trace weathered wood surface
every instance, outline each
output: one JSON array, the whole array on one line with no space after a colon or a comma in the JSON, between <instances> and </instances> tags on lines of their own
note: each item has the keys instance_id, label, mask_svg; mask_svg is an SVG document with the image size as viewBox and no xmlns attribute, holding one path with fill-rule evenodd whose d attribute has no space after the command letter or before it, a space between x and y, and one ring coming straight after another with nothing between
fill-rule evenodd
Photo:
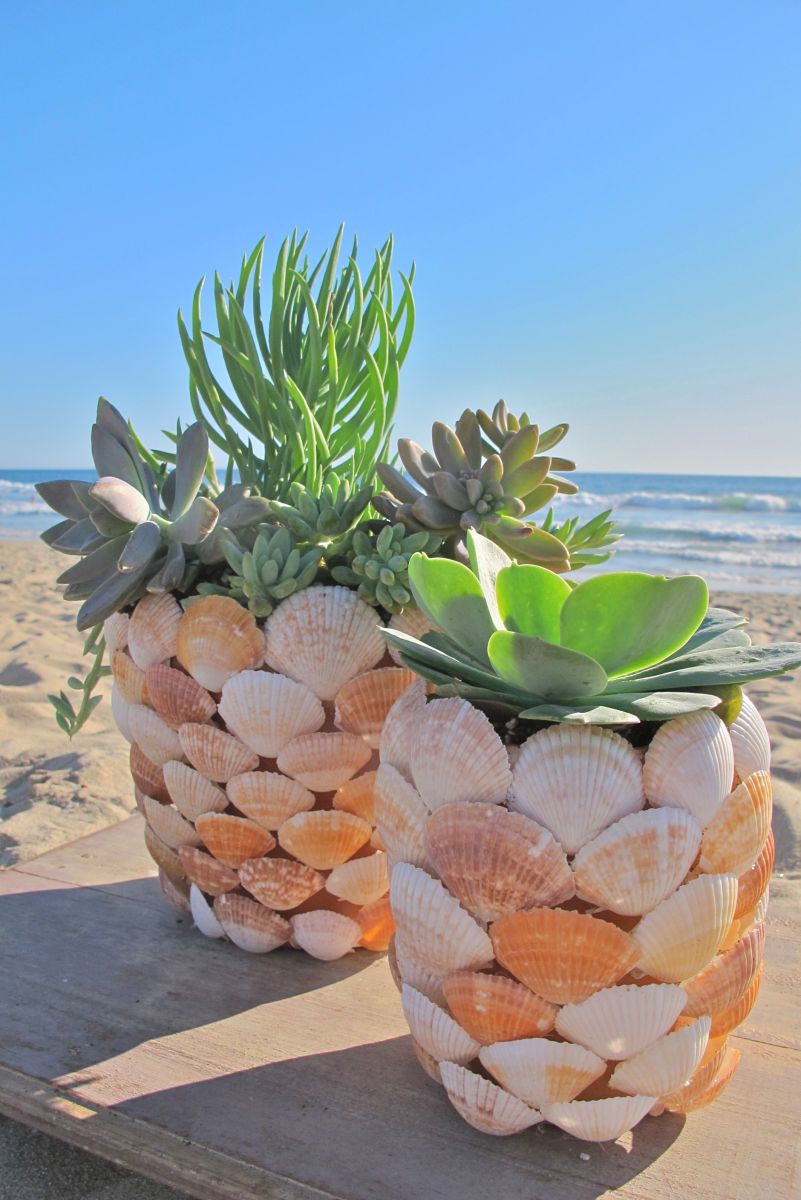
<instances>
[{"instance_id":1,"label":"weathered wood surface","mask_svg":"<svg viewBox=\"0 0 801 1200\"><path fill-rule=\"evenodd\" d=\"M0 1111L206 1200L309 1200L335 1197L347 1200L590 1200L610 1195L635 1200L797 1200L801 1193L801 1048L798 884L775 882L768 945L767 983L740 1040L744 1060L734 1082L715 1105L689 1117L647 1118L621 1142L596 1147L579 1143L543 1125L510 1139L492 1139L473 1131L452 1111L440 1089L423 1075L411 1051L395 991L384 958L359 952L336 964L321 964L288 950L261 958L202 938L163 902L141 842L141 823L138 817L2 874L0 882Z\"/></svg>"}]
</instances>

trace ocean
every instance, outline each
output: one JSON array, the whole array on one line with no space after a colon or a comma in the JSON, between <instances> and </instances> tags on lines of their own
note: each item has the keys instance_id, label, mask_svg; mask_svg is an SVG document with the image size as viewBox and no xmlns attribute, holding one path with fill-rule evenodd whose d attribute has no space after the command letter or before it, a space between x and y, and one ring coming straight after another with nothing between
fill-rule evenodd
<instances>
[{"instance_id":1,"label":"ocean","mask_svg":"<svg viewBox=\"0 0 801 1200\"><path fill-rule=\"evenodd\" d=\"M601 569L641 570L669 575L697 572L706 578L711 587L727 591L801 594L801 478L681 475L649 475L577 472L573 477L582 489L578 496L562 499L557 506L557 517L580 514L582 521L605 508L613 508L624 536L610 564ZM0 470L0 539L34 539L55 519L33 489L34 481L59 478L94 479L92 470Z\"/></svg>"}]
</instances>

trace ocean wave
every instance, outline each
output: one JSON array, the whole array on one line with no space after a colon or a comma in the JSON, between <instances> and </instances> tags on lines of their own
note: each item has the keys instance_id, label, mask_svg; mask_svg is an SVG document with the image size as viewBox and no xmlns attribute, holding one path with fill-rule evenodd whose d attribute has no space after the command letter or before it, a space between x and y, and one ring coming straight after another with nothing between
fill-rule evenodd
<instances>
[{"instance_id":1,"label":"ocean wave","mask_svg":"<svg viewBox=\"0 0 801 1200\"><path fill-rule=\"evenodd\" d=\"M751 549L738 550L733 548L696 547L659 539L640 539L625 537L616 548L616 559L628 554L645 555L687 561L724 564L746 568L760 568L772 570L801 570L801 554L784 549L755 551Z\"/></svg>"},{"instance_id":2,"label":"ocean wave","mask_svg":"<svg viewBox=\"0 0 801 1200\"><path fill-rule=\"evenodd\" d=\"M777 496L769 493L732 492L728 494L712 495L685 493L635 491L626 493L613 493L581 492L574 496L558 498L559 507L569 506L620 509L630 507L634 508L769 512L801 512L801 498Z\"/></svg>"},{"instance_id":3,"label":"ocean wave","mask_svg":"<svg viewBox=\"0 0 801 1200\"><path fill-rule=\"evenodd\" d=\"M53 515L56 520L58 514L53 514L51 509L40 498L34 499L16 499L0 500L0 517L14 517L24 515Z\"/></svg>"},{"instance_id":4,"label":"ocean wave","mask_svg":"<svg viewBox=\"0 0 801 1200\"><path fill-rule=\"evenodd\" d=\"M751 544L778 543L801 543L801 527L766 526L758 524L745 524L735 525L705 522L703 526L686 522L673 524L668 521L655 520L653 524L630 523L624 519L620 523L620 528L627 538L638 537L658 537L711 542L729 542Z\"/></svg>"}]
</instances>

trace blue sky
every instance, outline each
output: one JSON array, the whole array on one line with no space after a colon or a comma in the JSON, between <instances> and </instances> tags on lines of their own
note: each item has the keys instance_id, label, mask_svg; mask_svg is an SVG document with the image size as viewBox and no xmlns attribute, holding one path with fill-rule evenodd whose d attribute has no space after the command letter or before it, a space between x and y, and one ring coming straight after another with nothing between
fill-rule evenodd
<instances>
[{"instance_id":1,"label":"blue sky","mask_svg":"<svg viewBox=\"0 0 801 1200\"><path fill-rule=\"evenodd\" d=\"M6 12L0 58L3 86L0 114L6 179L0 197L3 467L87 465L88 429L100 391L130 416L149 441L187 409L186 373L174 324L177 306L187 307L197 278L217 267L226 279L263 232L273 250L292 225L311 229L313 246L322 248L343 218L366 250L394 231L399 266L417 259L418 331L402 383L398 432L425 441L432 413L452 421L465 405L489 407L499 396L549 423L566 418L573 426L564 447L584 469L798 475L801 458L801 86L798 73L801 7L791 2L596 3L214 3L31 3Z\"/></svg>"}]
</instances>

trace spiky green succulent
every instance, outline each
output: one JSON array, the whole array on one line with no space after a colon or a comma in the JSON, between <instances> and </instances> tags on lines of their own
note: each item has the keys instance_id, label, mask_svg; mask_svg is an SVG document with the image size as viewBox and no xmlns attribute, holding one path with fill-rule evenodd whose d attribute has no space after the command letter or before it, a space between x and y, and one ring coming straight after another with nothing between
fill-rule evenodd
<instances>
[{"instance_id":1,"label":"spiky green succulent","mask_svg":"<svg viewBox=\"0 0 801 1200\"><path fill-rule=\"evenodd\" d=\"M545 529L528 520L559 493L574 494L578 486L553 472L575 470L574 462L547 453L565 437L568 425L560 424L542 433L526 414L517 417L509 413L505 403L499 402L492 414L465 410L453 430L439 421L432 426L432 454L409 439L400 439L397 450L406 475L384 461L376 468L386 490L374 499L374 506L387 520L402 522L410 531L427 530L445 539L445 553L467 562L466 533L471 529L481 532L520 561L539 564L559 573L571 570L571 546L580 547L582 555L594 549L596 562L605 560L611 551L602 552L616 539L606 513L590 527L575 525Z\"/></svg>"},{"instance_id":2,"label":"spiky green succulent","mask_svg":"<svg viewBox=\"0 0 801 1200\"><path fill-rule=\"evenodd\" d=\"M609 573L572 586L550 571L531 564L514 564L494 543L471 531L468 535L470 565L416 554L409 564L409 584L419 606L441 631L416 639L393 629L383 631L406 665L436 684L440 694L462 696L476 703L531 721L613 725L665 720L713 707L727 717L737 713L740 685L801 666L801 643L752 646L743 618L727 610L708 607L708 587L700 577L689 575L671 579L639 573Z\"/></svg>"},{"instance_id":3,"label":"spiky green succulent","mask_svg":"<svg viewBox=\"0 0 801 1200\"><path fill-rule=\"evenodd\" d=\"M267 617L280 601L310 585L316 578L324 549L318 546L301 550L296 546L294 538L287 528L261 525L250 549L242 545L233 534L223 539L222 548L232 573L226 574L222 584L200 583L197 590L201 594L218 594L231 596L249 609L258 618Z\"/></svg>"},{"instance_id":4,"label":"spiky green succulent","mask_svg":"<svg viewBox=\"0 0 801 1200\"><path fill-rule=\"evenodd\" d=\"M359 525L336 553L346 561L333 566L331 573L336 582L355 588L361 598L371 605L396 613L413 604L408 578L408 564L412 555L418 552L433 553L440 545L440 536L423 531L409 533L401 521L391 526L381 521L371 520Z\"/></svg>"},{"instance_id":5,"label":"spiky green succulent","mask_svg":"<svg viewBox=\"0 0 801 1200\"><path fill-rule=\"evenodd\" d=\"M286 527L298 541L308 543L337 538L347 533L356 523L372 499L373 487L366 486L352 493L348 481L329 472L317 496L298 481L290 485L289 502L270 501L271 514L276 522Z\"/></svg>"}]
</instances>

